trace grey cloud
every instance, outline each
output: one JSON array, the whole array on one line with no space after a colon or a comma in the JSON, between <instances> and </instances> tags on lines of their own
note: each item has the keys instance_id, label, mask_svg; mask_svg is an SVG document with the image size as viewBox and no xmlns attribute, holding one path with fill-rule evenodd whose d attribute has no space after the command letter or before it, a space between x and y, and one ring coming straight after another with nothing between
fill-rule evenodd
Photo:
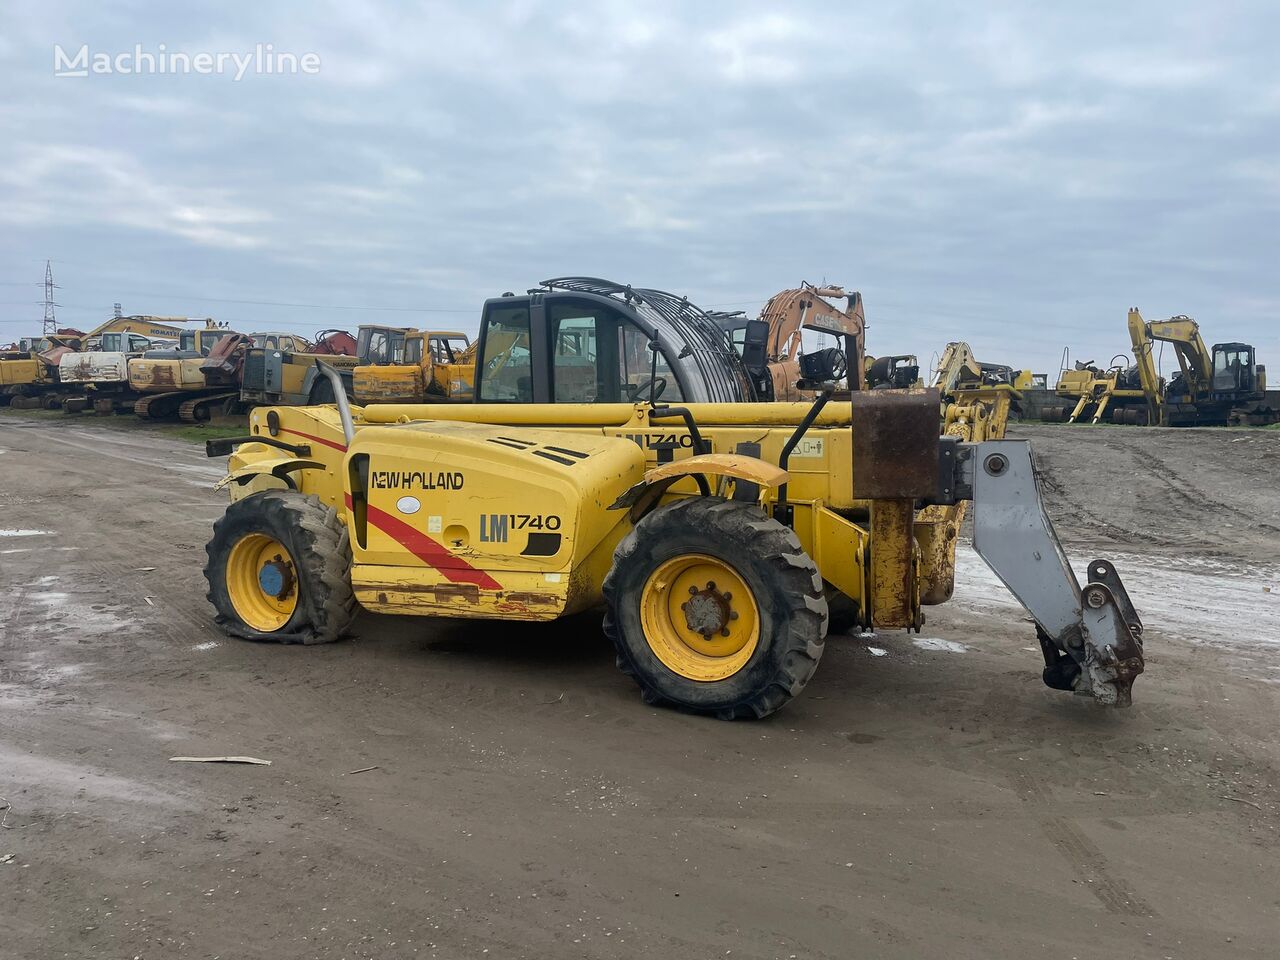
<instances>
[{"instance_id":1,"label":"grey cloud","mask_svg":"<svg viewBox=\"0 0 1280 960\"><path fill-rule=\"evenodd\" d=\"M1274 268L1279 92L1271 44L1279 18L1267 5L1132 4L1120 8L930 5L855 10L838 3L600 3L398 4L365 2L232 8L211 4L110 11L87 3L14 11L0 60L11 98L0 110L0 207L6 280L35 279L44 256L54 257L65 298L87 317L116 300L153 312L220 312L196 297L462 310L449 325L471 326L483 297L574 271L675 289L705 303L740 303L750 311L777 288L823 278L861 288L866 298L872 350L932 354L949 338L969 338L979 355L1054 370L1063 344L1097 359L1125 350L1124 313L1136 303L1150 316L1193 313L1213 338L1252 339L1280 365ZM104 77L53 79L53 43L117 50L164 42L172 49L245 51L260 41L323 58L318 77ZM361 313L225 304L224 317L262 326L357 324Z\"/></svg>"}]
</instances>

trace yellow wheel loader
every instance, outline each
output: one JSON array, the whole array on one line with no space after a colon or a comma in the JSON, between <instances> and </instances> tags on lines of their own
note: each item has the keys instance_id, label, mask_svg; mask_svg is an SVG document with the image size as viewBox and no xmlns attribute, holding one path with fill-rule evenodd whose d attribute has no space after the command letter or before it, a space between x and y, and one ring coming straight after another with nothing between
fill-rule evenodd
<instances>
[{"instance_id":1,"label":"yellow wheel loader","mask_svg":"<svg viewBox=\"0 0 1280 960\"><path fill-rule=\"evenodd\" d=\"M207 443L209 456L230 455L224 480L232 500L208 544L205 573L217 621L228 634L260 641L316 643L341 639L358 610L420 616L539 621L600 607L622 671L635 680L645 700L730 719L766 716L800 693L819 665L828 628L828 597L844 598L865 628L920 630L926 605L947 599L954 574L956 505L972 502L975 547L1032 616L1045 658L1043 677L1048 686L1090 695L1104 704L1127 705L1134 678L1143 671L1142 625L1113 567L1104 560L1090 564L1087 584L1080 587L1045 514L1027 441L968 442L939 434L936 391L865 391L832 403L833 383L812 403L622 401L348 406L338 373L326 367L336 406L259 408L251 413L248 436ZM536 330L550 321L549 310L527 319ZM483 398L487 381L481 364L476 387Z\"/></svg>"},{"instance_id":2,"label":"yellow wheel loader","mask_svg":"<svg viewBox=\"0 0 1280 960\"><path fill-rule=\"evenodd\" d=\"M343 331L333 331L311 344L299 336L280 334L255 334L253 345L247 348L240 372L240 402L247 407L271 404L301 405L334 402L330 380L318 374L315 361L320 358L339 371L344 394L349 398L352 393L352 372L359 362L356 356L345 351L354 350L355 339Z\"/></svg>"}]
</instances>

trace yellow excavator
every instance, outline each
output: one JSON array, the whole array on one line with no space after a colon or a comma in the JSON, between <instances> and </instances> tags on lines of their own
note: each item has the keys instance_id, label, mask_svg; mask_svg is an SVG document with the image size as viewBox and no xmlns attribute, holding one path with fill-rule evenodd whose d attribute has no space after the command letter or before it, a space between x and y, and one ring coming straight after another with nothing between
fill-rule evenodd
<instances>
[{"instance_id":1,"label":"yellow excavator","mask_svg":"<svg viewBox=\"0 0 1280 960\"><path fill-rule=\"evenodd\" d=\"M1139 380L1147 405L1147 422L1167 426L1222 426L1234 422L1262 424L1280 422L1280 410L1267 403L1265 366L1257 363L1254 345L1238 342L1219 343L1207 348L1195 320L1184 315L1157 321L1145 321L1136 307L1128 312L1128 328L1134 351ZM1155 360L1156 342L1171 344L1180 369L1166 384L1162 384Z\"/></svg>"},{"instance_id":2,"label":"yellow excavator","mask_svg":"<svg viewBox=\"0 0 1280 960\"><path fill-rule=\"evenodd\" d=\"M128 361L128 381L130 389L140 395L133 405L134 414L144 419L161 420L175 417L190 422L208 420L214 411L238 402L240 392L207 384L203 366L210 354L220 342L243 335L224 327L207 327L203 329L181 331L177 345L172 349L150 350Z\"/></svg>"},{"instance_id":3,"label":"yellow excavator","mask_svg":"<svg viewBox=\"0 0 1280 960\"><path fill-rule=\"evenodd\" d=\"M64 390L79 391L63 400L63 409L69 412L78 412L92 406L97 413L131 412L139 395L129 385L129 362L154 349L166 349L177 345L188 324L202 324L205 329L218 329L218 324L210 318L136 316L118 319L114 324L87 335L79 352L63 354L58 361L58 378Z\"/></svg>"},{"instance_id":4,"label":"yellow excavator","mask_svg":"<svg viewBox=\"0 0 1280 960\"><path fill-rule=\"evenodd\" d=\"M353 371L354 395L358 403L470 401L473 397L475 355L469 336L458 331L436 331L362 324L357 333L357 355L360 363Z\"/></svg>"},{"instance_id":5,"label":"yellow excavator","mask_svg":"<svg viewBox=\"0 0 1280 960\"><path fill-rule=\"evenodd\" d=\"M39 408L52 401L57 384L57 358L61 352L79 350L84 335L75 331L61 331L44 337L25 339L0 357L0 405L11 404L16 408ZM53 407L60 405L60 399Z\"/></svg>"},{"instance_id":6,"label":"yellow excavator","mask_svg":"<svg viewBox=\"0 0 1280 960\"><path fill-rule=\"evenodd\" d=\"M26 358L0 361L0 396L8 397L15 407L42 407L54 409L64 406L68 399L84 400L84 404L72 403L72 409L84 409L88 404L83 386L74 380L64 382L61 369L64 358L98 350L106 340L110 349L125 352L126 348L145 349L153 339L176 340L182 331L174 322L186 322L186 318L140 316L112 317L87 333L68 331L43 337L33 342ZM79 366L68 368L79 374Z\"/></svg>"}]
</instances>

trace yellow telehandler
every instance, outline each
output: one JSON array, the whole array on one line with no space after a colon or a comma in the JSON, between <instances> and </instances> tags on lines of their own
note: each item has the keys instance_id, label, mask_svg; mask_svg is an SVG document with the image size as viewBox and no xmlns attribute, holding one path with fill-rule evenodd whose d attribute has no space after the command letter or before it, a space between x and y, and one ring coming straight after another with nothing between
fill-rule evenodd
<instances>
[{"instance_id":1,"label":"yellow telehandler","mask_svg":"<svg viewBox=\"0 0 1280 960\"><path fill-rule=\"evenodd\" d=\"M260 408L252 412L247 436L207 443L209 456L228 455L229 510L214 526L205 573L218 622L229 634L257 640L316 644L341 638L358 609L412 615L545 621L602 605L621 669L636 681L645 699L726 718L767 716L803 690L823 653L830 597L849 603L864 628L920 630L925 608L952 594L958 512L972 503L975 548L1032 615L1044 658L1044 683L1124 706L1143 664L1140 621L1111 563L1095 560L1080 587L1041 504L1028 442L939 436L939 394L933 390L863 391L836 402L830 381L812 403L748 403L687 399L720 388L698 377L694 351L653 356L664 384L629 390L625 363L595 355L593 391L624 399L528 401L518 396L581 383L581 355L540 352L568 319L572 330L597 329L596 344L624 343L629 325L661 350L685 315L685 306L647 291L626 302L578 290L564 303L549 294L493 304L492 327L529 333L525 385L485 363L487 322L481 326L476 391L507 402L349 406L337 371L317 363L338 398L334 406Z\"/></svg>"}]
</instances>

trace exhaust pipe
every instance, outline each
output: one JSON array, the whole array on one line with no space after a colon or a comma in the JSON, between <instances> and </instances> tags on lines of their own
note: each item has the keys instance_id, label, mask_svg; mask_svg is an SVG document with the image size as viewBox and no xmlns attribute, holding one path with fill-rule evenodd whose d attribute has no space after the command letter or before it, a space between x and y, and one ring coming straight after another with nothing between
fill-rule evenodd
<instances>
[{"instance_id":1,"label":"exhaust pipe","mask_svg":"<svg viewBox=\"0 0 1280 960\"><path fill-rule=\"evenodd\" d=\"M345 386L339 373L333 366L317 359L315 365L319 372L328 379L332 387L335 399L335 403L341 420L345 443L349 446L354 439L354 426Z\"/></svg>"}]
</instances>

